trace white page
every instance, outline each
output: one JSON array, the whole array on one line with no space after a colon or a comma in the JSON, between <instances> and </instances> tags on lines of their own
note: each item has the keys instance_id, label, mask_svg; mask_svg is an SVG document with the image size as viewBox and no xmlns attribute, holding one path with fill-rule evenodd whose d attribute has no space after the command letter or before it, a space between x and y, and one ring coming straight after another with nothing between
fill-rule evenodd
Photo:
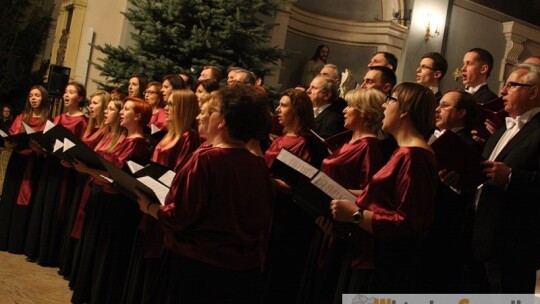
<instances>
[{"instance_id":1,"label":"white page","mask_svg":"<svg viewBox=\"0 0 540 304\"><path fill-rule=\"evenodd\" d=\"M317 133L313 130L311 129L309 129L310 132L322 142L323 142L326 140L323 138Z\"/></svg>"},{"instance_id":2,"label":"white page","mask_svg":"<svg viewBox=\"0 0 540 304\"><path fill-rule=\"evenodd\" d=\"M76 144L69 140L70 139L64 138L63 148L63 152L65 152L75 146Z\"/></svg>"},{"instance_id":3,"label":"white page","mask_svg":"<svg viewBox=\"0 0 540 304\"><path fill-rule=\"evenodd\" d=\"M0 129L0 136L5 138L6 137L10 136L4 132L4 131Z\"/></svg>"},{"instance_id":4,"label":"white page","mask_svg":"<svg viewBox=\"0 0 540 304\"><path fill-rule=\"evenodd\" d=\"M26 133L29 134L35 133L36 131L29 126L29 125L24 122L22 122L22 124L24 128Z\"/></svg>"},{"instance_id":5,"label":"white page","mask_svg":"<svg viewBox=\"0 0 540 304\"><path fill-rule=\"evenodd\" d=\"M126 163L128 167L132 173L135 173L144 168L145 167L133 161L129 160Z\"/></svg>"},{"instance_id":6,"label":"white page","mask_svg":"<svg viewBox=\"0 0 540 304\"><path fill-rule=\"evenodd\" d=\"M51 129L56 126L54 123L48 120L47 120L44 128L43 133L45 133Z\"/></svg>"},{"instance_id":7,"label":"white page","mask_svg":"<svg viewBox=\"0 0 540 304\"><path fill-rule=\"evenodd\" d=\"M169 170L159 178L159 181L165 185L170 188L173 180L176 174L174 171Z\"/></svg>"},{"instance_id":8,"label":"white page","mask_svg":"<svg viewBox=\"0 0 540 304\"><path fill-rule=\"evenodd\" d=\"M319 171L317 169L287 150L282 148L278 154L276 158L285 164L292 168L301 173L310 179Z\"/></svg>"},{"instance_id":9,"label":"white page","mask_svg":"<svg viewBox=\"0 0 540 304\"><path fill-rule=\"evenodd\" d=\"M335 199L346 199L355 202L358 197L352 193L335 181L322 172L319 172L313 179L311 182L314 185L332 198Z\"/></svg>"},{"instance_id":10,"label":"white page","mask_svg":"<svg viewBox=\"0 0 540 304\"><path fill-rule=\"evenodd\" d=\"M64 144L63 143L63 142L57 139L56 140L53 148L53 152L55 152L59 150L59 149L63 149Z\"/></svg>"},{"instance_id":11,"label":"white page","mask_svg":"<svg viewBox=\"0 0 540 304\"><path fill-rule=\"evenodd\" d=\"M102 175L99 176L107 181L111 184L114 182L113 179L110 178Z\"/></svg>"},{"instance_id":12,"label":"white page","mask_svg":"<svg viewBox=\"0 0 540 304\"><path fill-rule=\"evenodd\" d=\"M151 134L157 133L158 132L162 130L153 124L152 123L150 127L151 129Z\"/></svg>"},{"instance_id":13,"label":"white page","mask_svg":"<svg viewBox=\"0 0 540 304\"><path fill-rule=\"evenodd\" d=\"M169 188L152 178L148 176L143 176L145 177L140 177L136 179L140 181L140 182L149 187L156 195L161 205L165 205L165 198L169 191Z\"/></svg>"}]
</instances>

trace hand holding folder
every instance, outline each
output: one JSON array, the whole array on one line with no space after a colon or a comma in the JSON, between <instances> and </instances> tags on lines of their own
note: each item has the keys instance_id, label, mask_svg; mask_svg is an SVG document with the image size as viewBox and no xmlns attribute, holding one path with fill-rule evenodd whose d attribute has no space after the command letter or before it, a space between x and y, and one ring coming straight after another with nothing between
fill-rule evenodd
<instances>
[{"instance_id":1,"label":"hand holding folder","mask_svg":"<svg viewBox=\"0 0 540 304\"><path fill-rule=\"evenodd\" d=\"M483 167L480 163L485 160L477 150L467 143L452 131L447 130L430 145L434 152L439 166L439 170L445 169L448 171L455 171L459 176L462 191L474 192L478 186L485 182L488 179L482 171Z\"/></svg>"}]
</instances>

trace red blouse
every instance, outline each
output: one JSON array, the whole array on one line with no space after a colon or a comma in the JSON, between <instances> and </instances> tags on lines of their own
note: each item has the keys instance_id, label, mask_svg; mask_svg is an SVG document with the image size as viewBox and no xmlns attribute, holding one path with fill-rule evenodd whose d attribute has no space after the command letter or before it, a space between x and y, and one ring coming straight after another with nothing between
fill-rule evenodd
<instances>
[{"instance_id":1,"label":"red blouse","mask_svg":"<svg viewBox=\"0 0 540 304\"><path fill-rule=\"evenodd\" d=\"M88 119L84 115L76 116L70 116L64 113L55 117L53 123L56 125L60 124L61 125L73 133L76 137L82 138L83 135L88 123Z\"/></svg>"},{"instance_id":2,"label":"red blouse","mask_svg":"<svg viewBox=\"0 0 540 304\"><path fill-rule=\"evenodd\" d=\"M167 118L166 112L164 108L158 108L157 112L152 114L150 121L148 125L149 126L154 125L162 130L166 130L167 128L166 118Z\"/></svg>"},{"instance_id":3,"label":"red blouse","mask_svg":"<svg viewBox=\"0 0 540 304\"><path fill-rule=\"evenodd\" d=\"M265 152L264 158L265 158L268 167L270 168L281 149L284 148L307 162L311 162L311 158L310 151L307 139L302 136L289 136L285 135L279 137L274 140L270 146Z\"/></svg>"},{"instance_id":4,"label":"red blouse","mask_svg":"<svg viewBox=\"0 0 540 304\"><path fill-rule=\"evenodd\" d=\"M438 180L436 159L432 152L418 147L399 147L394 153L386 165L377 172L355 203L360 207L374 212L372 220L373 230L373 235L376 239L395 240L419 240L426 236L434 217L435 194Z\"/></svg>"},{"instance_id":5,"label":"red blouse","mask_svg":"<svg viewBox=\"0 0 540 304\"><path fill-rule=\"evenodd\" d=\"M165 232L164 246L181 255L219 267L235 270L251 270L260 268L264 251L267 245L271 223L273 203L273 192L268 170L263 160L242 148L225 149L216 147L200 147L192 156L183 168L177 174L166 200L166 206L157 214Z\"/></svg>"}]
</instances>

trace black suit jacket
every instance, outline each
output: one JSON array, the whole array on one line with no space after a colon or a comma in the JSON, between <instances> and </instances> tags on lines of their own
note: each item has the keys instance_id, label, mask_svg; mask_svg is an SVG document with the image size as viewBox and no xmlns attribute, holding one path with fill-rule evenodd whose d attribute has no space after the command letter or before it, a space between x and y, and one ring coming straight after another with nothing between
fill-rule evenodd
<instances>
[{"instance_id":1,"label":"black suit jacket","mask_svg":"<svg viewBox=\"0 0 540 304\"><path fill-rule=\"evenodd\" d=\"M341 132L345 130L344 125L343 103L336 100L331 105L318 115L315 119L316 131L321 137L325 139L331 136Z\"/></svg>"},{"instance_id":2,"label":"black suit jacket","mask_svg":"<svg viewBox=\"0 0 540 304\"><path fill-rule=\"evenodd\" d=\"M473 94L474 99L475 97L476 102L482 104L492 100L498 97L499 96L489 89L488 85L487 84L482 86Z\"/></svg>"},{"instance_id":3,"label":"black suit jacket","mask_svg":"<svg viewBox=\"0 0 540 304\"><path fill-rule=\"evenodd\" d=\"M481 260L499 264L524 266L530 269L540 269L540 113L538 113L516 134L500 152L495 161L502 162L512 169L512 178L507 188L497 185L490 181L485 183L478 203L473 232L472 246L474 254ZM484 158L488 158L499 140L505 131L504 127L497 130L487 141L483 153Z\"/></svg>"}]
</instances>

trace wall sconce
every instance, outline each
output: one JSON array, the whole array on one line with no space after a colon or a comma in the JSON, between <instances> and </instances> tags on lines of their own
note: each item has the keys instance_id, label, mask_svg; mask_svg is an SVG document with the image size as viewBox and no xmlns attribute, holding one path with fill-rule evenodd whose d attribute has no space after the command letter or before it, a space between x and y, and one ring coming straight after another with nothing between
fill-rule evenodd
<instances>
[{"instance_id":1,"label":"wall sconce","mask_svg":"<svg viewBox=\"0 0 540 304\"><path fill-rule=\"evenodd\" d=\"M393 19L398 21L399 24L406 26L408 26L409 22L410 22L412 13L412 9L407 9L409 10L401 10L393 12Z\"/></svg>"},{"instance_id":2,"label":"wall sconce","mask_svg":"<svg viewBox=\"0 0 540 304\"><path fill-rule=\"evenodd\" d=\"M424 37L424 41L426 41L426 42L431 38L435 38L439 36L438 24L435 18L433 18L431 14L427 14L426 28Z\"/></svg>"}]
</instances>

